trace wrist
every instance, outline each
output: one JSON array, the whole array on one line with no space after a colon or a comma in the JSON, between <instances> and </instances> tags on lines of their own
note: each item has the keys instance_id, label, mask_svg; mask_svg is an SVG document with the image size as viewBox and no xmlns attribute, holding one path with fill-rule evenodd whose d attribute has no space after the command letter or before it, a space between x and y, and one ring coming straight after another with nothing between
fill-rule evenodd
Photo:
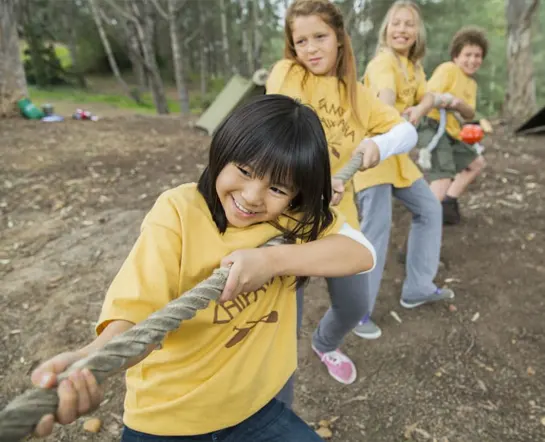
<instances>
[{"instance_id":1,"label":"wrist","mask_svg":"<svg viewBox=\"0 0 545 442\"><path fill-rule=\"evenodd\" d=\"M285 245L280 245L276 246L263 248L263 252L264 256L266 262L265 267L271 273L271 277L283 276L283 272L285 271L284 264L285 258L282 257L282 249L285 248Z\"/></svg>"}]
</instances>

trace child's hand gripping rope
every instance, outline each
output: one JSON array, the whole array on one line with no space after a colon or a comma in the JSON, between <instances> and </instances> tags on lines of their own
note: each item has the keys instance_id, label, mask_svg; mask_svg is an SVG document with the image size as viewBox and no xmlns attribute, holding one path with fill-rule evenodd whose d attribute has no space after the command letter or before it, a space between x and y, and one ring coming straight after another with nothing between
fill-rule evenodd
<instances>
[{"instance_id":1,"label":"child's hand gripping rope","mask_svg":"<svg viewBox=\"0 0 545 442\"><path fill-rule=\"evenodd\" d=\"M56 376L56 386L52 388L33 388L11 401L0 413L0 442L17 442L34 431L36 426L43 416L55 414L59 406L58 386L75 371L89 372L96 381L97 387L109 377L128 368L149 352L150 347L159 347L167 334L171 331L178 329L183 321L193 318L198 310L205 309L211 301L218 301L229 276L229 268L223 267L214 270L212 275L178 298L170 302L163 308L153 313L145 320L133 326L128 330L112 339L103 347L81 360L75 353L66 353L62 355L72 355L70 361L63 361L64 365L71 365ZM363 153L356 153L350 161L335 177L346 183L363 165ZM260 247L274 246L284 242L283 238L277 236ZM101 396L91 392L91 399ZM92 403L87 409L95 408L96 404Z\"/></svg>"}]
</instances>

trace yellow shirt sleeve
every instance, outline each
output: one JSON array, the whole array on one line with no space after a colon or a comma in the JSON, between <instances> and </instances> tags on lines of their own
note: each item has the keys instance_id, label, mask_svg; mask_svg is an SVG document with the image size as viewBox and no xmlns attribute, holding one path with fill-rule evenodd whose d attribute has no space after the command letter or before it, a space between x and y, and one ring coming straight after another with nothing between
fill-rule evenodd
<instances>
[{"instance_id":1,"label":"yellow shirt sleeve","mask_svg":"<svg viewBox=\"0 0 545 442\"><path fill-rule=\"evenodd\" d=\"M432 92L441 93L445 93L451 89L455 73L452 68L453 65L447 63L443 63L435 69L427 85L428 91Z\"/></svg>"},{"instance_id":2,"label":"yellow shirt sleeve","mask_svg":"<svg viewBox=\"0 0 545 442\"><path fill-rule=\"evenodd\" d=\"M347 222L346 217L342 214L338 208L334 207L329 207L334 217L332 224L319 235L319 238L323 238L329 235L336 234L340 231L343 225Z\"/></svg>"},{"instance_id":3,"label":"yellow shirt sleeve","mask_svg":"<svg viewBox=\"0 0 545 442\"><path fill-rule=\"evenodd\" d=\"M364 84L369 87L378 94L381 90L386 89L392 90L397 96L396 79L396 68L392 61L392 57L388 54L383 53L379 55L372 60L367 67L364 78Z\"/></svg>"},{"instance_id":4,"label":"yellow shirt sleeve","mask_svg":"<svg viewBox=\"0 0 545 442\"><path fill-rule=\"evenodd\" d=\"M181 221L174 205L164 194L157 201L142 223L141 232L129 255L114 279L107 293L96 329L99 335L109 323L116 320L124 320L137 323L145 319L152 313L161 308L173 299L179 296L181 256L182 251L181 230Z\"/></svg>"},{"instance_id":5,"label":"yellow shirt sleeve","mask_svg":"<svg viewBox=\"0 0 545 442\"><path fill-rule=\"evenodd\" d=\"M294 69L298 69L294 62L290 60L279 60L273 67L267 79L266 86L266 90L267 94L278 94L283 88L285 81L289 81L288 74Z\"/></svg>"},{"instance_id":6,"label":"yellow shirt sleeve","mask_svg":"<svg viewBox=\"0 0 545 442\"><path fill-rule=\"evenodd\" d=\"M360 84L361 87L360 91L362 98L360 102L365 103L370 111L368 114L368 119L366 128L368 136L371 136L386 133L395 126L405 121L403 118L395 108L384 103L366 88Z\"/></svg>"}]
</instances>

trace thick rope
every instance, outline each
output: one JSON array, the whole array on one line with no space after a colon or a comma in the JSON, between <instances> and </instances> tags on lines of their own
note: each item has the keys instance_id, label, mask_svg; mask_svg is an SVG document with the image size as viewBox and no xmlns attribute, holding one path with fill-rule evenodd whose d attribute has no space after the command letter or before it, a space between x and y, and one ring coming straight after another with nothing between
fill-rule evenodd
<instances>
[{"instance_id":1,"label":"thick rope","mask_svg":"<svg viewBox=\"0 0 545 442\"><path fill-rule=\"evenodd\" d=\"M159 347L167 334L179 328L181 323L194 317L197 311L204 309L213 301L217 300L223 291L229 272L229 268L220 268L213 271L212 275L178 298L170 302L166 306L150 315L147 319L135 325L125 332L115 337L103 347L87 357L76 362L57 376L58 383L67 378L74 370L86 368L90 370L100 385L109 377L126 369L129 361L142 356L148 351L150 346L155 345ZM33 432L34 428L43 416L56 413L59 400L56 387L52 389L34 388L12 400L0 413L0 442L17 442ZM357 154L335 177L345 182L351 179L361 166L363 154ZM283 237L276 237L259 247L267 247L284 243Z\"/></svg>"},{"instance_id":2,"label":"thick rope","mask_svg":"<svg viewBox=\"0 0 545 442\"><path fill-rule=\"evenodd\" d=\"M352 178L355 173L359 171L363 161L363 153L357 152L351 159L337 174L335 174L334 178L339 179L346 183L348 181Z\"/></svg>"},{"instance_id":3,"label":"thick rope","mask_svg":"<svg viewBox=\"0 0 545 442\"><path fill-rule=\"evenodd\" d=\"M436 147L440 139L445 133L447 118L446 109L443 108L439 109L440 119L437 131L432 138L426 147L419 149L418 165L424 170L428 170L432 168L431 159L431 153Z\"/></svg>"}]
</instances>

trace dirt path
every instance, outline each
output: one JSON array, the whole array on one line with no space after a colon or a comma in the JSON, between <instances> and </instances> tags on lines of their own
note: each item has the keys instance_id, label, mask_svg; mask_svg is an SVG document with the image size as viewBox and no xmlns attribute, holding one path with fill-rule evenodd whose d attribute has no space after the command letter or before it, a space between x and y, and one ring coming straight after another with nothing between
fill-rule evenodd
<instances>
[{"instance_id":1,"label":"dirt path","mask_svg":"<svg viewBox=\"0 0 545 442\"><path fill-rule=\"evenodd\" d=\"M407 440L463 442L478 441L545 441L545 344L545 205L542 201L545 183L543 138L514 139L504 135L501 128L486 143L489 169L463 202L465 223L445 230L443 254L445 263L437 280L456 290L456 313L438 305L413 311L403 311L398 302L404 269L395 260L394 249L405 233L407 217L396 205L396 223L392 237L392 249L375 317L385 333L380 340L370 342L348 335L344 348L359 367L359 380L351 386L342 386L331 379L309 349L310 333L329 304L323 282L315 280L307 291L304 334L301 340L296 409L309 422L340 417L333 424L334 442L390 442ZM108 116L97 123L68 121L56 125L14 120L0 122L0 204L1 222L0 245L0 354L0 407L29 386L29 374L37 363L50 355L82 345L92 338L93 321L97 318L105 290L136 238L141 220L162 190L197 178L205 161L208 139L174 117ZM96 414L105 426L96 436L82 431L81 422L59 429L48 441L116 441L121 427L123 383L121 376L109 382L106 402ZM398 323L390 312L399 314L403 323Z\"/></svg>"}]
</instances>

